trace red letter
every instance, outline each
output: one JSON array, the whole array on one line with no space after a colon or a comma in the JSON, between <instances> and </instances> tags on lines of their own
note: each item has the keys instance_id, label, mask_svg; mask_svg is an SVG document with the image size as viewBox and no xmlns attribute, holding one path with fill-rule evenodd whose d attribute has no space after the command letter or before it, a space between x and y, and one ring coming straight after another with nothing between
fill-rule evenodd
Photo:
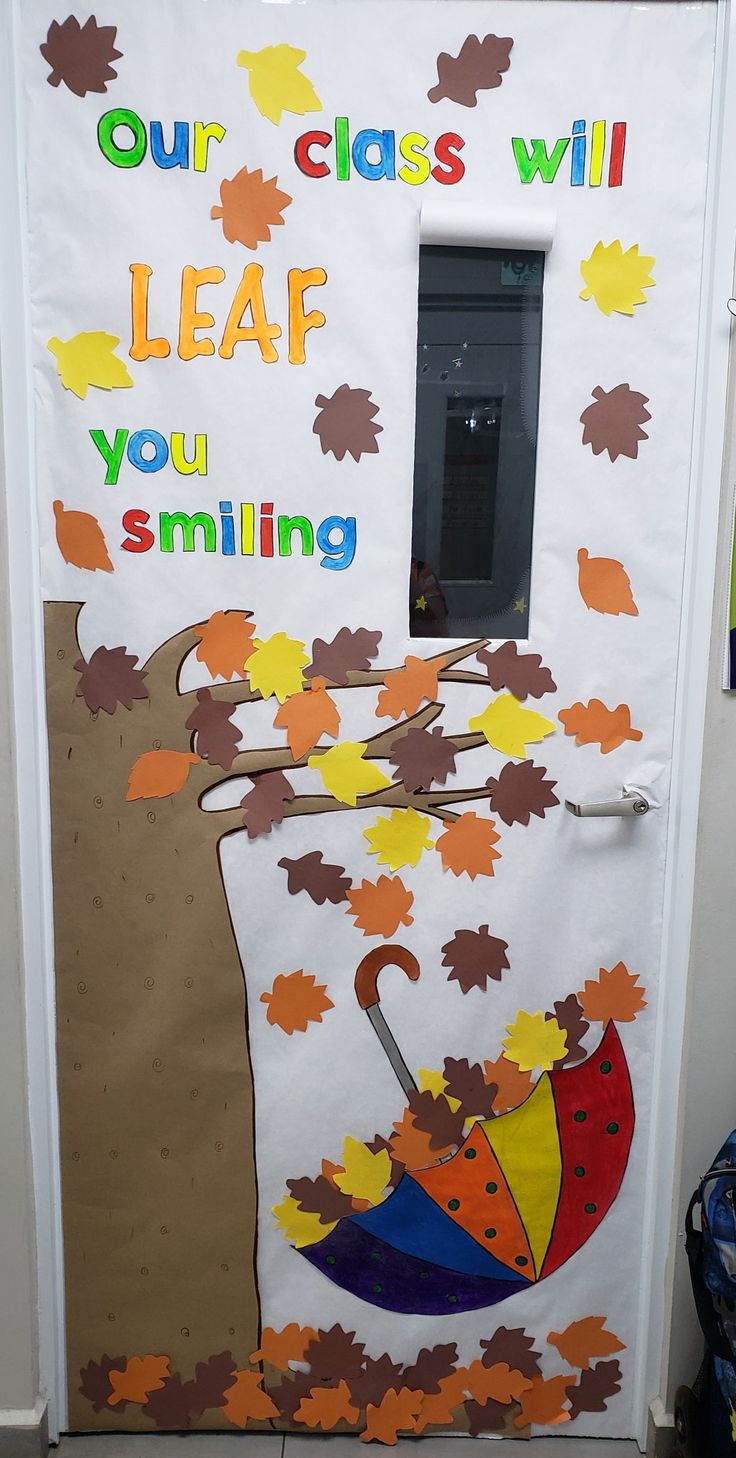
<instances>
[{"instance_id":1,"label":"red letter","mask_svg":"<svg viewBox=\"0 0 736 1458\"><path fill-rule=\"evenodd\" d=\"M122 518L122 526L130 535L124 539L121 544L122 548L130 552L141 553L148 551L155 544L155 535L144 525L150 520L150 513L138 508L131 508L125 512Z\"/></svg>"},{"instance_id":2,"label":"red letter","mask_svg":"<svg viewBox=\"0 0 736 1458\"><path fill-rule=\"evenodd\" d=\"M331 134L317 130L308 132L297 138L294 148L294 157L296 164L305 175L315 178L324 177L330 173L330 169L325 161L314 161L309 154L310 146L317 145L325 149L332 140Z\"/></svg>"},{"instance_id":3,"label":"red letter","mask_svg":"<svg viewBox=\"0 0 736 1458\"><path fill-rule=\"evenodd\" d=\"M437 162L445 164L445 167L435 166L432 170L432 176L439 182L445 185L449 185L459 182L464 175L465 169L464 164L455 154L464 148L465 140L457 134L449 132L443 134L437 139L434 149Z\"/></svg>"}]
</instances>

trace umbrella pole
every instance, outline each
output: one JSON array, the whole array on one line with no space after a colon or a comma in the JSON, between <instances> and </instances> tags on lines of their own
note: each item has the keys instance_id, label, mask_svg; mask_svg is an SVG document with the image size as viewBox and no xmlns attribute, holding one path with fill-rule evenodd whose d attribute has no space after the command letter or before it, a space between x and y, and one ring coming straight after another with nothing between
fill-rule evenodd
<instances>
[{"instance_id":1,"label":"umbrella pole","mask_svg":"<svg viewBox=\"0 0 736 1458\"><path fill-rule=\"evenodd\" d=\"M419 965L414 955L397 943L381 948L375 948L364 957L357 969L355 979L356 994L360 1006L366 1012L402 1088L407 1097L418 1088L408 1068L381 1010L377 982L379 972L389 965L399 966L411 981L416 981L420 974Z\"/></svg>"}]
</instances>

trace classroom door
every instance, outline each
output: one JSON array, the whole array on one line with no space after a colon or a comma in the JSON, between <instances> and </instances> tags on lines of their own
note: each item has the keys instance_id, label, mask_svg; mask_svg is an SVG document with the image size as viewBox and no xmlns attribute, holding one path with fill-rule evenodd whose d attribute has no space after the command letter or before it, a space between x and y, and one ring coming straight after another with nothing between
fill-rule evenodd
<instances>
[{"instance_id":1,"label":"classroom door","mask_svg":"<svg viewBox=\"0 0 736 1458\"><path fill-rule=\"evenodd\" d=\"M245 1428L359 1432L379 1441L444 1430L532 1435L572 1422L576 1435L631 1435L655 1035L682 579L688 508L716 7L523 0L510 4L315 1L297 6L158 0L136 11L59 19L47 0L23 9L37 483L46 623L70 1416L73 1429Z\"/></svg>"}]
</instances>

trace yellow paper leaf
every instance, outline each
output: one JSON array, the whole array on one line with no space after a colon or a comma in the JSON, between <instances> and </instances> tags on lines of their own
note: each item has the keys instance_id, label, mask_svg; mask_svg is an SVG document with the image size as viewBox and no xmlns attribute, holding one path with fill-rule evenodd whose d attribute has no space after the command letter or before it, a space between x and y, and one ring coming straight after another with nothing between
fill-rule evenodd
<instances>
[{"instance_id":1,"label":"yellow paper leaf","mask_svg":"<svg viewBox=\"0 0 736 1458\"><path fill-rule=\"evenodd\" d=\"M491 702L483 713L468 720L471 731L482 732L490 745L507 756L523 759L527 757L526 745L531 742L539 742L556 729L555 724L534 710L523 708L512 694L504 693Z\"/></svg>"},{"instance_id":2,"label":"yellow paper leaf","mask_svg":"<svg viewBox=\"0 0 736 1458\"><path fill-rule=\"evenodd\" d=\"M444 1094L451 1109L455 1112L461 1105L461 1101L446 1094L447 1081L439 1070L429 1070L420 1068L417 1072L418 1085L421 1092L429 1091L436 1099L440 1094Z\"/></svg>"},{"instance_id":3,"label":"yellow paper leaf","mask_svg":"<svg viewBox=\"0 0 736 1458\"><path fill-rule=\"evenodd\" d=\"M247 672L250 685L255 691L260 692L264 700L274 695L283 704L289 695L301 692L304 679L302 670L310 661L304 650L304 642L289 638L284 632L278 632L265 640L254 639L254 650L247 661Z\"/></svg>"},{"instance_id":4,"label":"yellow paper leaf","mask_svg":"<svg viewBox=\"0 0 736 1458\"><path fill-rule=\"evenodd\" d=\"M433 849L435 843L429 839L430 819L410 807L405 809L393 809L389 817L381 817L363 833L369 843L370 853L378 855L378 865L387 865L393 872L407 866L417 867L424 849Z\"/></svg>"},{"instance_id":5,"label":"yellow paper leaf","mask_svg":"<svg viewBox=\"0 0 736 1458\"><path fill-rule=\"evenodd\" d=\"M582 262L580 268L586 287L580 292L580 298L587 300L592 297L601 311L608 316L614 311L631 316L634 312L634 306L647 302L643 289L654 286L656 281L649 274L655 262L654 256L639 255L639 245L635 244L624 253L620 240L616 240L607 246L600 241L596 244L590 257Z\"/></svg>"},{"instance_id":6,"label":"yellow paper leaf","mask_svg":"<svg viewBox=\"0 0 736 1458\"><path fill-rule=\"evenodd\" d=\"M539 1066L544 1071L551 1069L555 1062L565 1057L568 1051L565 1030L561 1028L556 1018L545 1019L545 1014L539 1011L531 1015L521 1010L512 1024L507 1026L508 1038L503 1040L506 1058L517 1065L521 1071L530 1071Z\"/></svg>"},{"instance_id":7,"label":"yellow paper leaf","mask_svg":"<svg viewBox=\"0 0 736 1458\"><path fill-rule=\"evenodd\" d=\"M85 399L89 386L108 390L133 387L134 382L124 362L112 353L120 341L119 337L100 331L78 333L66 342L52 336L47 346L56 359L59 376L64 387L81 399Z\"/></svg>"},{"instance_id":8,"label":"yellow paper leaf","mask_svg":"<svg viewBox=\"0 0 736 1458\"><path fill-rule=\"evenodd\" d=\"M275 1216L278 1228L282 1231L286 1239L291 1241L297 1249L313 1244L322 1239L333 1230L337 1222L323 1223L318 1214L301 1210L295 1198L287 1194L281 1202L272 1208L272 1212Z\"/></svg>"},{"instance_id":9,"label":"yellow paper leaf","mask_svg":"<svg viewBox=\"0 0 736 1458\"><path fill-rule=\"evenodd\" d=\"M355 807L359 795L371 794L390 785L390 781L373 762L363 760L368 744L344 741L320 755L309 756L308 767L319 771L326 789L337 799Z\"/></svg>"},{"instance_id":10,"label":"yellow paper leaf","mask_svg":"<svg viewBox=\"0 0 736 1458\"><path fill-rule=\"evenodd\" d=\"M321 111L322 105L311 82L299 69L307 53L283 43L275 46L268 46L256 52L242 51L237 55L237 64L249 72L250 94L259 112L277 126L284 111L297 115Z\"/></svg>"},{"instance_id":11,"label":"yellow paper leaf","mask_svg":"<svg viewBox=\"0 0 736 1458\"><path fill-rule=\"evenodd\" d=\"M343 1172L334 1174L334 1182L343 1193L368 1202L374 1206L381 1202L391 1177L391 1160L387 1151L383 1149L374 1154L363 1142L347 1136L344 1142L342 1158Z\"/></svg>"}]
</instances>

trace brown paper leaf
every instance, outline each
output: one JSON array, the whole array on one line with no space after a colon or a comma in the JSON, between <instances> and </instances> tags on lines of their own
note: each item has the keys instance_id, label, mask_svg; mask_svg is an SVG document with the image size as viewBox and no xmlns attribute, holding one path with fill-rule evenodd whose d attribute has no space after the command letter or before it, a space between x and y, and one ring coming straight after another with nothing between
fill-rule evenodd
<instances>
[{"instance_id":1,"label":"brown paper leaf","mask_svg":"<svg viewBox=\"0 0 736 1458\"><path fill-rule=\"evenodd\" d=\"M91 1361L80 1370L81 1383L77 1391L91 1403L94 1411L98 1413L106 1407L113 1390L109 1380L109 1372L114 1369L119 1371L125 1368L127 1360L125 1356L111 1357L104 1353L99 1362ZM125 1404L120 1404L121 1410Z\"/></svg>"},{"instance_id":2,"label":"brown paper leaf","mask_svg":"<svg viewBox=\"0 0 736 1458\"><path fill-rule=\"evenodd\" d=\"M269 1384L269 1395L277 1407L279 1415L287 1422L293 1422L295 1413L303 1399L308 1396L309 1392L315 1385L315 1379L313 1375L298 1370L279 1384Z\"/></svg>"},{"instance_id":3,"label":"brown paper leaf","mask_svg":"<svg viewBox=\"0 0 736 1458\"><path fill-rule=\"evenodd\" d=\"M387 1352L376 1359L366 1357L363 1371L351 1379L349 1384L352 1400L359 1409L364 1409L369 1404L378 1406L389 1389L396 1389L401 1386L402 1366L394 1362Z\"/></svg>"},{"instance_id":4,"label":"brown paper leaf","mask_svg":"<svg viewBox=\"0 0 736 1458\"><path fill-rule=\"evenodd\" d=\"M240 802L244 811L243 822L250 840L269 833L274 825L282 823L284 816L284 805L294 799L296 793L282 771L268 771L252 778L253 789L246 794Z\"/></svg>"},{"instance_id":5,"label":"brown paper leaf","mask_svg":"<svg viewBox=\"0 0 736 1458\"><path fill-rule=\"evenodd\" d=\"M378 453L379 447L376 437L384 428L373 420L380 408L372 402L370 390L352 388L343 383L330 398L321 394L316 397L315 404L320 408L313 425L313 432L319 436L323 454L330 452L341 462L348 451L357 463L364 453Z\"/></svg>"},{"instance_id":6,"label":"brown paper leaf","mask_svg":"<svg viewBox=\"0 0 736 1458\"><path fill-rule=\"evenodd\" d=\"M504 765L497 779L491 776L485 783L491 792L491 808L508 827L516 823L528 825L532 814L544 819L546 810L560 804L559 800L553 792L557 782L545 778L547 771L545 767L536 765L529 759L516 763L511 761Z\"/></svg>"},{"instance_id":7,"label":"brown paper leaf","mask_svg":"<svg viewBox=\"0 0 736 1458\"><path fill-rule=\"evenodd\" d=\"M125 647L107 648L101 645L92 654L88 662L82 657L73 666L80 676L75 695L81 696L92 714L102 710L111 715L120 704L131 711L134 701L149 698L148 689L144 682L146 672L135 667L137 660L135 656L128 653Z\"/></svg>"},{"instance_id":8,"label":"brown paper leaf","mask_svg":"<svg viewBox=\"0 0 736 1458\"><path fill-rule=\"evenodd\" d=\"M335 905L344 902L351 887L350 878L346 875L344 867L324 862L322 851L312 851L294 860L284 856L277 864L287 872L289 894L295 895L305 890L315 904L322 905L327 901Z\"/></svg>"},{"instance_id":9,"label":"brown paper leaf","mask_svg":"<svg viewBox=\"0 0 736 1458\"><path fill-rule=\"evenodd\" d=\"M307 1348L304 1358L312 1374L312 1384L318 1383L322 1385L334 1379L339 1380L343 1378L349 1381L363 1370L364 1356L364 1344L355 1341L356 1331L346 1332L338 1322L328 1330L319 1329L315 1338Z\"/></svg>"},{"instance_id":10,"label":"brown paper leaf","mask_svg":"<svg viewBox=\"0 0 736 1458\"><path fill-rule=\"evenodd\" d=\"M557 1069L577 1063L587 1057L583 1041L590 1025L585 1019L577 996L573 993L563 1000L557 1001L553 1004L553 1011L545 1014L546 1021L555 1019L566 1035L567 1052L564 1058L557 1061L553 1066Z\"/></svg>"},{"instance_id":11,"label":"brown paper leaf","mask_svg":"<svg viewBox=\"0 0 736 1458\"><path fill-rule=\"evenodd\" d=\"M301 1210L319 1215L322 1224L329 1224L354 1213L353 1201L350 1196L343 1194L325 1175L320 1175L313 1179L306 1177L295 1179L287 1179L286 1183L289 1190Z\"/></svg>"},{"instance_id":12,"label":"brown paper leaf","mask_svg":"<svg viewBox=\"0 0 736 1458\"><path fill-rule=\"evenodd\" d=\"M457 1343L450 1343L421 1349L414 1363L405 1368L402 1379L402 1385L407 1388L420 1391L427 1395L440 1392L440 1380L446 1378L454 1369L458 1360Z\"/></svg>"},{"instance_id":13,"label":"brown paper leaf","mask_svg":"<svg viewBox=\"0 0 736 1458\"><path fill-rule=\"evenodd\" d=\"M435 726L432 730L412 728L395 740L391 746L389 762L396 767L393 778L404 783L406 790L410 793L429 790L433 783L445 784L447 777L455 772L455 762L457 751L450 738L445 737L441 726Z\"/></svg>"},{"instance_id":14,"label":"brown paper leaf","mask_svg":"<svg viewBox=\"0 0 736 1458\"><path fill-rule=\"evenodd\" d=\"M142 1409L143 1413L162 1429L184 1430L190 1428L193 1421L204 1411L204 1407L199 1405L195 1382L191 1380L184 1382L179 1373L172 1373L160 1388L152 1392Z\"/></svg>"},{"instance_id":15,"label":"brown paper leaf","mask_svg":"<svg viewBox=\"0 0 736 1458\"><path fill-rule=\"evenodd\" d=\"M223 700L214 699L209 689L204 687L196 690L197 705L185 722L185 726L197 735L196 748L201 758L220 766L226 771L230 769L241 748L241 732L232 719L237 707Z\"/></svg>"},{"instance_id":16,"label":"brown paper leaf","mask_svg":"<svg viewBox=\"0 0 736 1458\"><path fill-rule=\"evenodd\" d=\"M443 1075L446 1081L445 1094L447 1098L459 1099L461 1111L465 1120L475 1115L485 1118L492 1117L494 1098L497 1092L496 1085L487 1083L481 1065L476 1063L471 1065L468 1059L458 1060L448 1057L444 1061Z\"/></svg>"},{"instance_id":17,"label":"brown paper leaf","mask_svg":"<svg viewBox=\"0 0 736 1458\"><path fill-rule=\"evenodd\" d=\"M529 696L540 698L548 692L554 692L557 686L549 670L542 665L541 655L530 653L520 654L515 641L511 640L503 644L496 650L482 649L475 656L486 669L490 686L496 691L505 688L521 703Z\"/></svg>"},{"instance_id":18,"label":"brown paper leaf","mask_svg":"<svg viewBox=\"0 0 736 1458\"><path fill-rule=\"evenodd\" d=\"M502 1432L509 1418L517 1409L516 1405L505 1405L491 1398L486 1403L481 1404L473 1400L466 1401L465 1412L469 1425L469 1432L471 1437L476 1437L488 1432Z\"/></svg>"},{"instance_id":19,"label":"brown paper leaf","mask_svg":"<svg viewBox=\"0 0 736 1458\"><path fill-rule=\"evenodd\" d=\"M77 97L83 97L89 92L103 93L107 91L107 81L117 78L117 71L111 66L113 61L122 58L123 53L115 49L116 26L98 26L95 16L90 16L82 27L74 15L62 22L52 21L45 42L38 48L51 69L47 82L56 88L63 82Z\"/></svg>"},{"instance_id":20,"label":"brown paper leaf","mask_svg":"<svg viewBox=\"0 0 736 1458\"><path fill-rule=\"evenodd\" d=\"M223 235L230 244L238 242L251 250L256 250L259 244L270 241L272 227L284 225L283 213L293 200L290 195L278 188L276 176L264 181L262 169L250 171L244 166L230 179L224 179L220 185L220 206L212 206L210 216L214 220L221 219Z\"/></svg>"},{"instance_id":21,"label":"brown paper leaf","mask_svg":"<svg viewBox=\"0 0 736 1458\"><path fill-rule=\"evenodd\" d=\"M430 1149L440 1155L459 1145L462 1139L464 1120L462 1110L453 1111L444 1095L434 1096L428 1089L422 1092L412 1090L408 1096L408 1106L413 1118L416 1129L420 1132L425 1132L429 1137Z\"/></svg>"},{"instance_id":22,"label":"brown paper leaf","mask_svg":"<svg viewBox=\"0 0 736 1458\"><path fill-rule=\"evenodd\" d=\"M330 643L317 637L312 644L312 664L303 671L306 678L313 678L316 674L323 677L334 686L347 686L349 672L364 672L370 669L372 661L377 655L382 635L380 631L361 628L353 630L343 626Z\"/></svg>"},{"instance_id":23,"label":"brown paper leaf","mask_svg":"<svg viewBox=\"0 0 736 1458\"><path fill-rule=\"evenodd\" d=\"M601 1412L606 1410L608 1401L620 1391L622 1376L620 1365L616 1360L598 1362L595 1366L581 1372L578 1382L567 1386L567 1395L570 1400L570 1416L572 1421L584 1412Z\"/></svg>"},{"instance_id":24,"label":"brown paper leaf","mask_svg":"<svg viewBox=\"0 0 736 1458\"><path fill-rule=\"evenodd\" d=\"M622 455L632 459L637 459L639 443L648 438L647 432L640 427L652 417L645 407L649 398L631 389L628 384L620 384L607 393L600 385L593 389L592 394L594 402L583 411L580 420L584 427L582 445L591 445L594 455L607 451L612 462Z\"/></svg>"},{"instance_id":25,"label":"brown paper leaf","mask_svg":"<svg viewBox=\"0 0 736 1458\"><path fill-rule=\"evenodd\" d=\"M511 37L502 38L490 33L481 40L475 35L470 35L465 39L457 56L442 52L437 59L438 83L427 92L430 101L435 103L445 98L467 107L476 107L478 91L497 88L501 85L504 73L510 68L510 53L514 43Z\"/></svg>"},{"instance_id":26,"label":"brown paper leaf","mask_svg":"<svg viewBox=\"0 0 736 1458\"><path fill-rule=\"evenodd\" d=\"M442 946L443 957L442 966L451 968L447 981L457 981L465 995L475 986L485 992L489 980L501 981L503 973L510 965L507 955L508 943L490 934L488 925L484 924L475 931L471 929L461 929L456 931L452 939Z\"/></svg>"},{"instance_id":27,"label":"brown paper leaf","mask_svg":"<svg viewBox=\"0 0 736 1458\"><path fill-rule=\"evenodd\" d=\"M521 1372L524 1377L531 1378L541 1375L541 1353L534 1350L534 1339L528 1336L524 1328L509 1329L502 1325L489 1340L481 1340L480 1345L483 1350L482 1363L489 1368L503 1362L512 1370Z\"/></svg>"}]
</instances>

